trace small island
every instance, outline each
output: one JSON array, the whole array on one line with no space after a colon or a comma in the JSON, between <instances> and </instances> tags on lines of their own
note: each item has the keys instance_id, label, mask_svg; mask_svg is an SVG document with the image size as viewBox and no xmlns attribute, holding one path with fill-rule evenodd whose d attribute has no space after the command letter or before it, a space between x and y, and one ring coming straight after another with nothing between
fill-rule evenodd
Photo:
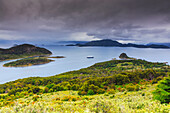
<instances>
[{"instance_id":1,"label":"small island","mask_svg":"<svg viewBox=\"0 0 170 113\"><path fill-rule=\"evenodd\" d=\"M47 57L50 58L65 58L65 56L49 56L51 57Z\"/></svg>"},{"instance_id":2,"label":"small island","mask_svg":"<svg viewBox=\"0 0 170 113\"><path fill-rule=\"evenodd\" d=\"M34 57L32 58L27 58L23 59L8 63L4 64L3 67L26 67L36 65L46 64L55 60L51 60L45 57L40 58L42 57Z\"/></svg>"},{"instance_id":3,"label":"small island","mask_svg":"<svg viewBox=\"0 0 170 113\"><path fill-rule=\"evenodd\" d=\"M135 60L137 58L133 58L126 55L128 54L124 53L121 53L119 57L120 59L129 60L127 59L131 60Z\"/></svg>"}]
</instances>

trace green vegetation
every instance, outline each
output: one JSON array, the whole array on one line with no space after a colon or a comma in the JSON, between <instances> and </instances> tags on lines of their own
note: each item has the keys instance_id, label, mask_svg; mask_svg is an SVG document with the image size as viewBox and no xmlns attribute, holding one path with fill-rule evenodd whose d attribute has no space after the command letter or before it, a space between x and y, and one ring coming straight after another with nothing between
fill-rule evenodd
<instances>
[{"instance_id":1,"label":"green vegetation","mask_svg":"<svg viewBox=\"0 0 170 113\"><path fill-rule=\"evenodd\" d=\"M127 56L127 54L125 53L121 53L119 57L121 59L134 60L136 60L136 58L134 58Z\"/></svg>"},{"instance_id":2,"label":"green vegetation","mask_svg":"<svg viewBox=\"0 0 170 113\"><path fill-rule=\"evenodd\" d=\"M27 44L22 44L24 45L19 45L14 47L8 48L10 49L0 49L0 61L15 59L21 58L25 58L34 56L38 56L47 55L47 56L52 54L50 51L44 48L37 47L33 45Z\"/></svg>"},{"instance_id":3,"label":"green vegetation","mask_svg":"<svg viewBox=\"0 0 170 113\"><path fill-rule=\"evenodd\" d=\"M159 81L159 82L156 89L153 93L154 94L154 98L161 101L161 103L169 103L170 101L170 77L167 77L163 80Z\"/></svg>"},{"instance_id":4,"label":"green vegetation","mask_svg":"<svg viewBox=\"0 0 170 113\"><path fill-rule=\"evenodd\" d=\"M151 92L155 90L155 85L146 85L145 89L138 91L126 92L128 93L116 91L117 92L113 95L114 94L109 94L106 92L105 94L95 95L82 96L78 95L77 91L60 91L51 93L37 94L30 94L26 93L24 97L22 98L17 99L14 101L7 100L9 101L4 102L4 106L0 108L0 112L3 113L32 113L51 112L58 113L56 112L65 113L63 112L72 113L85 113L83 112L92 113L123 113L147 113L145 112L151 113L149 112L156 113L169 113L169 105L162 104L158 101L157 100L153 100L153 96Z\"/></svg>"},{"instance_id":5,"label":"green vegetation","mask_svg":"<svg viewBox=\"0 0 170 113\"><path fill-rule=\"evenodd\" d=\"M124 59L128 59L129 58L126 53L121 53L119 57L119 58Z\"/></svg>"},{"instance_id":6,"label":"green vegetation","mask_svg":"<svg viewBox=\"0 0 170 113\"><path fill-rule=\"evenodd\" d=\"M94 65L87 68L81 69L76 71L72 71L54 76L48 77L31 77L17 80L0 85L0 93L4 95L0 95L0 103L1 111L3 112L8 110L12 110L14 112L44 112L42 111L49 112L85 112L83 111L92 112L101 112L103 113L115 111L116 113L121 112L163 112L168 113L169 104L162 104L157 97L155 101L152 93L155 89L157 83L165 77L169 77L170 73L170 66L163 63L155 63L149 62L142 60L112 60L106 62L98 63ZM168 99L166 99L166 103L170 103ZM165 87L158 87L162 89ZM168 82L162 82L167 84ZM169 90L166 91L169 93Z\"/></svg>"},{"instance_id":7,"label":"green vegetation","mask_svg":"<svg viewBox=\"0 0 170 113\"><path fill-rule=\"evenodd\" d=\"M7 67L23 67L35 65L45 64L54 61L46 58L40 57L35 57L33 58L27 58L19 60L13 62L7 63L2 66Z\"/></svg>"},{"instance_id":8,"label":"green vegetation","mask_svg":"<svg viewBox=\"0 0 170 113\"><path fill-rule=\"evenodd\" d=\"M66 58L63 56L49 56L51 57L47 57L50 58Z\"/></svg>"}]
</instances>

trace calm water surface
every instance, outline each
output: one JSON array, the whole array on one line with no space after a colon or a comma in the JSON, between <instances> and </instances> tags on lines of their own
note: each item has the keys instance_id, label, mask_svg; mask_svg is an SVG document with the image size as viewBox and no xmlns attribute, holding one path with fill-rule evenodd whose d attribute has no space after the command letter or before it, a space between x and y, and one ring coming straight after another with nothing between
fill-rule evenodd
<instances>
[{"instance_id":1,"label":"calm water surface","mask_svg":"<svg viewBox=\"0 0 170 113\"><path fill-rule=\"evenodd\" d=\"M19 79L20 78L24 78L28 77L39 76L43 77L50 76L69 71L74 70L78 70L78 69L87 67L93 65L94 63L106 61L110 60L113 58L118 58L118 57L122 52L126 52L129 56L136 58L144 59L149 61L158 62L169 62L170 64L170 49L145 49L132 48L110 47L76 47L56 46L45 46L45 47L53 52L53 56L57 56L61 55L66 57L67 58L59 59L53 59L56 61L47 64L21 68L15 68L3 67L4 62L5 63L9 62L11 61L6 61L0 62L0 84L13 80ZM94 59L89 59L85 58L88 56L94 56Z\"/></svg>"}]
</instances>

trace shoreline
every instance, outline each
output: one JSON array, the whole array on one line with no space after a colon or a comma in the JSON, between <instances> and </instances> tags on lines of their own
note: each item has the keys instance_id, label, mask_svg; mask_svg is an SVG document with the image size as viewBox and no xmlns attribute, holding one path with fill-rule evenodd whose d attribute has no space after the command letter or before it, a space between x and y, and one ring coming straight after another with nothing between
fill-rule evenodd
<instances>
[{"instance_id":1,"label":"shoreline","mask_svg":"<svg viewBox=\"0 0 170 113\"><path fill-rule=\"evenodd\" d=\"M57 75L68 73L74 71L79 71L79 70L88 68L96 64L107 62L112 61L116 61L112 59L110 60L103 61L101 62L97 62L91 65L84 67L73 70L71 70L59 73L45 76L38 76L40 75L32 76L29 75L27 76L15 79L2 82L0 82L0 85L3 84L10 82L15 81L19 79L23 79L31 77L38 77L42 78L46 77L59 76ZM145 60L145 61L153 63L163 63L167 66L170 66L169 64L165 64L164 62L154 62ZM130 60L122 59L115 59L118 61L122 61L125 60L123 61L135 60L133 59L128 59ZM136 60L140 60L142 59L134 59ZM54 60L50 62L56 61ZM40 65L42 64L37 64ZM31 66L26 66L29 67ZM34 66L33 64L32 66ZM13 68L12 66L11 68Z\"/></svg>"},{"instance_id":2,"label":"shoreline","mask_svg":"<svg viewBox=\"0 0 170 113\"><path fill-rule=\"evenodd\" d=\"M11 62L3 64L3 67L17 67L15 68L20 67L27 67L37 65L41 65L49 63L55 61L55 60L48 59L48 57L28 57L30 58L25 58Z\"/></svg>"},{"instance_id":3,"label":"shoreline","mask_svg":"<svg viewBox=\"0 0 170 113\"><path fill-rule=\"evenodd\" d=\"M19 66L4 66L3 64L3 67L15 68L20 67L27 67L39 65L47 64L51 62L54 62L54 60L51 61L43 63L35 64L31 64Z\"/></svg>"},{"instance_id":4,"label":"shoreline","mask_svg":"<svg viewBox=\"0 0 170 113\"><path fill-rule=\"evenodd\" d=\"M16 58L10 59L0 60L0 62L13 60L18 60L28 58L35 57L39 57L43 55L32 55L34 56L28 56ZM47 57L51 56L53 54L43 54L46 55L47 55Z\"/></svg>"}]
</instances>

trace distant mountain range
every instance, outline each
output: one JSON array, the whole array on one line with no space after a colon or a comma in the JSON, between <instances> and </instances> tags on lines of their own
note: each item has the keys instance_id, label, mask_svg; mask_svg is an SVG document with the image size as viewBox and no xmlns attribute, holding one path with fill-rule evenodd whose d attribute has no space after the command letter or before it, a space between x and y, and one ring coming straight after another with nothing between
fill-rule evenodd
<instances>
[{"instance_id":1,"label":"distant mountain range","mask_svg":"<svg viewBox=\"0 0 170 113\"><path fill-rule=\"evenodd\" d=\"M170 47L170 43L150 43L146 45L150 45L155 44L158 45L164 45Z\"/></svg>"},{"instance_id":2,"label":"distant mountain range","mask_svg":"<svg viewBox=\"0 0 170 113\"><path fill-rule=\"evenodd\" d=\"M78 44L70 44L66 46L77 46L81 47L90 46L95 46L110 47L129 47L144 48L159 48L166 49L170 49L170 47L165 45L152 44L146 45L142 45L134 44L130 43L126 44L119 43L118 41L114 41L110 39L104 39L102 40L92 41L82 44L76 43Z\"/></svg>"},{"instance_id":3,"label":"distant mountain range","mask_svg":"<svg viewBox=\"0 0 170 113\"><path fill-rule=\"evenodd\" d=\"M44 48L37 47L33 45L29 44L24 44L20 45L15 45L15 46L8 49L1 49L0 47L0 54L16 54L14 55L27 54L37 53L48 54L52 54L50 51Z\"/></svg>"},{"instance_id":4,"label":"distant mountain range","mask_svg":"<svg viewBox=\"0 0 170 113\"><path fill-rule=\"evenodd\" d=\"M89 41L60 41L55 43L58 43L56 44L62 45L75 44L84 44L88 42Z\"/></svg>"}]
</instances>

